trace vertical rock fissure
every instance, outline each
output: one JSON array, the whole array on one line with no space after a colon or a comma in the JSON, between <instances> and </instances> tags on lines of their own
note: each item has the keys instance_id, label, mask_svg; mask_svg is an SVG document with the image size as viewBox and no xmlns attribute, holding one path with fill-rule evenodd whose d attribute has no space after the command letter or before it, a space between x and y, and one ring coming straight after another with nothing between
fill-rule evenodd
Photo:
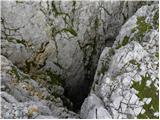
<instances>
[{"instance_id":1,"label":"vertical rock fissure","mask_svg":"<svg viewBox=\"0 0 160 120\"><path fill-rule=\"evenodd\" d=\"M105 44L99 49L96 48L97 44L96 42L96 38L92 41L94 41L93 43L94 45L92 46L93 51L92 51L90 56L87 58L86 59L86 54L84 54L84 60L83 58L84 66L84 80L81 81L85 81L85 84L81 85L82 86L78 88L74 91L75 93L74 95L69 92L69 89L73 89L71 87L73 86L70 86L70 88L64 86L65 91L64 94L67 98L69 98L72 103L73 103L73 107L68 109L72 109L71 110L78 113L81 108L81 106L85 99L88 95L90 92L92 84L94 80L94 77L98 63L98 60L102 51L106 46L108 47L112 47L113 44L115 39L114 37L106 39L105 40ZM82 93L84 94L79 94L77 93ZM97 58L96 60L94 59Z\"/></svg>"}]
</instances>

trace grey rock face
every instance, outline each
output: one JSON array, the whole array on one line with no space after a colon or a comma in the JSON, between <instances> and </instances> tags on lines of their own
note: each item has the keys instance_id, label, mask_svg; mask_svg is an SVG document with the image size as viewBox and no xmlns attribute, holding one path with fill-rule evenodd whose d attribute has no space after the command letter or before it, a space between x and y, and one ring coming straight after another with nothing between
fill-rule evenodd
<instances>
[{"instance_id":1,"label":"grey rock face","mask_svg":"<svg viewBox=\"0 0 160 120\"><path fill-rule=\"evenodd\" d=\"M70 111L63 106L63 103L60 97L57 96L62 96L61 90L63 93L63 88L60 86L52 86L54 89L54 95L51 95L52 92L48 90L45 86L40 83L39 81L31 79L29 75L27 75L22 72L15 66L5 57L1 55L1 64L2 68L1 73L1 85L2 83L1 90L1 97L2 103L1 110L2 110L1 114L2 118L39 118L43 117L50 118L66 118L70 117L72 118L76 118L79 116L74 113Z\"/></svg>"},{"instance_id":2,"label":"grey rock face","mask_svg":"<svg viewBox=\"0 0 160 120\"><path fill-rule=\"evenodd\" d=\"M88 119L94 119L94 118L98 119L102 119L111 118L110 114L108 112L104 107L103 103L95 94L91 94L84 102L82 107L81 108L81 115L83 119L87 118Z\"/></svg>"},{"instance_id":3,"label":"grey rock face","mask_svg":"<svg viewBox=\"0 0 160 120\"><path fill-rule=\"evenodd\" d=\"M146 56L157 53L157 46L154 46L156 43L154 39L157 39L157 25L154 27L156 20L149 19L152 14L148 15L152 9L152 8L145 7L135 14L135 19L142 14L148 17L146 21L148 23L153 23L154 29L148 31L149 25L143 38L144 40L153 39L153 43L148 46L148 42L129 42L125 47L123 42L123 38L126 39L125 35L133 37L135 35L129 31L134 26L138 30L133 32L142 33L138 31L142 27L136 27L136 22L129 19L128 23L125 23L136 11L140 7L145 4L151 4L152 2L146 2L110 1L106 2L102 1L96 1L92 2L86 1L25 1L2 1L1 30L1 43L2 53L1 58L2 62L1 79L2 84L1 88L2 100L3 104L2 118L79 118L79 115L67 109L73 109L73 102L78 109L86 96L87 96L91 86L97 65L98 59L99 63L94 80L93 86L91 90L92 95L87 98L82 106L81 115L82 118L118 118L112 109L106 106L105 101L100 98L106 99L102 88L109 89L109 87L103 87L103 82L105 83L105 77L107 76L110 81L117 75L128 61L136 58L139 62ZM105 48L107 45L111 47L116 36L118 36L112 48ZM154 61L149 56L146 60ZM153 45L154 47L151 52L149 48ZM16 109L12 103L16 103L17 108ZM118 33L122 25L123 26L119 34ZM143 65L141 69L147 69ZM119 48L123 45L125 49ZM123 59L118 58L120 54ZM108 102L107 106L111 104L111 102ZM122 114L118 117L122 119ZM155 71L157 70L155 65L154 67ZM111 92L107 91L107 95ZM91 101L95 98L95 102ZM114 51L117 54L113 55ZM98 71L104 68L101 72ZM100 53L101 55L100 60L99 60ZM146 49L143 48L147 45ZM119 85L117 82L115 85ZM5 112L9 110L11 112ZM136 115L130 115L134 117ZM142 55L136 54L141 53ZM125 114L123 117L126 118Z\"/></svg>"},{"instance_id":4,"label":"grey rock face","mask_svg":"<svg viewBox=\"0 0 160 120\"><path fill-rule=\"evenodd\" d=\"M27 73L31 74L37 74L37 71L42 71L49 70L54 73L59 74L66 80L67 87L70 87L74 90L68 90L71 95L76 96L71 92L76 90L76 88L82 88L87 92L87 88L82 86L82 84L90 84L90 81L87 81L87 79L91 79L90 73L93 76L100 53L105 46L111 44L115 35L117 34L120 27L126 20L129 17L135 12L137 8L143 4L143 2L86 2L79 1L57 2L53 1L43 2L20 2L16 1L8 2L3 1L2 4L2 54L10 60L18 67L22 69ZM77 94L81 94L77 90Z\"/></svg>"},{"instance_id":5,"label":"grey rock face","mask_svg":"<svg viewBox=\"0 0 160 120\"><path fill-rule=\"evenodd\" d=\"M121 118L158 118L158 112L159 112L158 108L159 100L158 95L159 97L158 88L158 47L159 49L158 42L158 5L153 5L149 6L144 6L139 9L122 27L112 47L106 47L103 51L100 57L98 65L94 79L94 84L93 82L91 93L96 95L100 100L103 104L103 108L108 112L110 116L109 117L106 113L105 118ZM94 116L93 118L97 118L95 117L96 111L91 114L87 112L95 109L88 106L94 105L98 105L99 101L93 104L90 100L91 95L86 99L82 106L81 111L81 118L87 118L91 116ZM83 109L83 107L88 108L90 109Z\"/></svg>"}]
</instances>

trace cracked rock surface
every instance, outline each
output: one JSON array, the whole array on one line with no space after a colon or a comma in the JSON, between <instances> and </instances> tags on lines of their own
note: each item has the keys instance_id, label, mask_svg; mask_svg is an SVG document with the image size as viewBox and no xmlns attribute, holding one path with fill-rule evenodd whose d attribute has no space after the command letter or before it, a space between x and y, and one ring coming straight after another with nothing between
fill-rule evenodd
<instances>
[{"instance_id":1,"label":"cracked rock surface","mask_svg":"<svg viewBox=\"0 0 160 120\"><path fill-rule=\"evenodd\" d=\"M2 110L1 118L91 118L134 118L138 117L151 118L157 117L157 100L158 72L158 15L157 6L151 4L157 4L157 2L133 1L96 1L92 2L86 1L24 1L14 0L12 1L1 1L1 69L1 96L2 102L1 106ZM150 85L154 92L144 97L137 91L142 91L143 96L149 88L145 88L146 85ZM150 101L145 107L145 101ZM148 111L152 111L151 115ZM125 104L121 105L122 101Z\"/></svg>"},{"instance_id":2,"label":"cracked rock surface","mask_svg":"<svg viewBox=\"0 0 160 120\"><path fill-rule=\"evenodd\" d=\"M46 83L41 83L39 81L31 79L31 77L21 71L15 66L5 57L1 55L1 65L2 69L1 74L2 81L1 82L1 107L2 113L1 111L2 118L22 118L51 118L78 118L77 114L68 110L68 109L63 107L62 97L63 91L64 91L62 87L52 85L54 91L50 91L48 87L45 87L42 85ZM46 79L42 79L45 81L47 79L47 75L45 75Z\"/></svg>"},{"instance_id":3,"label":"cracked rock surface","mask_svg":"<svg viewBox=\"0 0 160 120\"><path fill-rule=\"evenodd\" d=\"M158 53L159 48L158 43L159 39L158 20L158 5L152 5L150 6L143 6L122 26L120 31L112 47L106 47L103 51L100 57L94 80L90 94L85 100L82 106L81 111L81 118L112 118L116 119L123 118L159 118L158 114L159 112L159 88L158 67L159 65L158 58L159 60Z\"/></svg>"}]
</instances>

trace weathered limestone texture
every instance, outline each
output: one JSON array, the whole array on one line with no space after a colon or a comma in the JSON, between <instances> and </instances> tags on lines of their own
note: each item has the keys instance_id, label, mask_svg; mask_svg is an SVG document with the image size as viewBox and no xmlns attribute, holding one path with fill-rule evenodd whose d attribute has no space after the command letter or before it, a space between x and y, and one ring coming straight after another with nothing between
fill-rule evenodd
<instances>
[{"instance_id":1,"label":"weathered limestone texture","mask_svg":"<svg viewBox=\"0 0 160 120\"><path fill-rule=\"evenodd\" d=\"M159 91L158 64L159 54L158 52L159 48L158 43L159 39L158 20L158 5L152 5L150 6L143 6L122 26L120 31L112 47L106 47L103 51L100 57L94 80L91 91L91 95L86 99L82 106L81 111L81 118L159 118ZM99 110L100 109L99 104L102 106L103 110L100 115ZM94 101L90 99L94 96ZM96 103L95 99L99 99Z\"/></svg>"},{"instance_id":2,"label":"weathered limestone texture","mask_svg":"<svg viewBox=\"0 0 160 120\"><path fill-rule=\"evenodd\" d=\"M129 118L144 117L155 118L157 114L157 99L158 73L158 16L158 9L156 1L71 1L53 1L49 0L43 1L28 1L13 0L9 1L1 1L1 78L2 118ZM154 91L149 94L145 93L151 89ZM150 102L145 106L145 100ZM131 99L132 103L127 103ZM152 86L147 88L146 85ZM124 105L120 106L123 101ZM135 98L132 100L132 96Z\"/></svg>"}]
</instances>

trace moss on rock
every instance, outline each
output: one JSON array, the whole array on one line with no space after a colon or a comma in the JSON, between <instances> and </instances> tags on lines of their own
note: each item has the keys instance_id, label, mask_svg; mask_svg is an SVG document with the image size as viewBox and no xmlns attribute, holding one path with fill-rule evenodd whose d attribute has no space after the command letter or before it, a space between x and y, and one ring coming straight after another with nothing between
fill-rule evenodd
<instances>
[{"instance_id":1,"label":"moss on rock","mask_svg":"<svg viewBox=\"0 0 160 120\"><path fill-rule=\"evenodd\" d=\"M144 104L143 109L145 109L145 111L142 115L141 113L136 117L145 119L150 118L155 119L159 118L155 116L154 113L159 111L159 102L158 97L159 99L159 94L157 89L154 84L155 82L156 81L152 81L150 86L148 88L147 83L148 79L149 81L151 80L150 75L146 73L144 76L141 76L141 82L133 81L133 83L132 87L138 91L137 95L140 99L141 101L145 98L151 98L151 102L148 104Z\"/></svg>"},{"instance_id":2,"label":"moss on rock","mask_svg":"<svg viewBox=\"0 0 160 120\"><path fill-rule=\"evenodd\" d=\"M49 70L45 71L47 72L47 74L51 79L52 80L48 82L51 84L56 85L60 85L60 86L64 85L64 80L60 77L61 76L54 73Z\"/></svg>"}]
</instances>

